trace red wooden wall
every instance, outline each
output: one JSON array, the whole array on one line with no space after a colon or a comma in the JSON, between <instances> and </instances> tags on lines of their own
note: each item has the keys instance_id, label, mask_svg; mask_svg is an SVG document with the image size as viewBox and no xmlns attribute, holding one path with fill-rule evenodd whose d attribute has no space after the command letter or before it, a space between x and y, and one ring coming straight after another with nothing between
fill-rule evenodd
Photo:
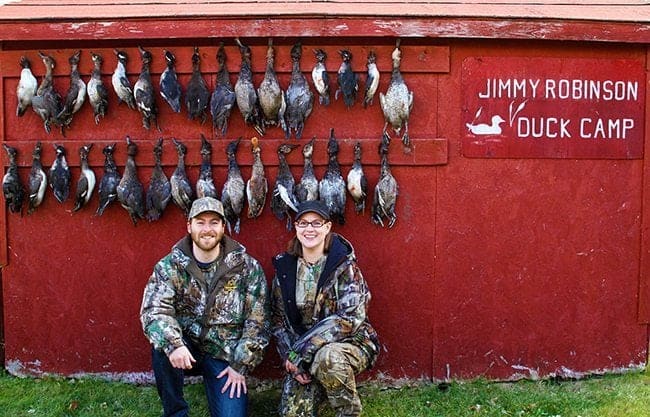
<instances>
[{"instance_id":1,"label":"red wooden wall","mask_svg":"<svg viewBox=\"0 0 650 417\"><path fill-rule=\"evenodd\" d=\"M402 42L403 74L415 97L410 130L415 149L405 154L398 139L392 142L389 157L400 188L395 228L385 230L371 223L369 211L357 217L348 201L346 225L334 228L354 242L362 269L374 294L369 315L385 346L375 371L389 377L466 378L479 376L510 378L614 370L645 365L647 353L647 327L638 315L643 246L644 158L611 159L471 158L463 155L462 63L466 58L484 57L633 59L646 69L646 48L639 45L522 41L404 38ZM3 213L5 256L2 277L6 368L15 373L119 373L149 370L149 352L137 319L142 290L153 265L184 232L184 217L171 203L160 221L133 226L126 212L115 202L101 218L94 215L98 197L78 213L71 213L72 200L59 205L49 190L43 205L29 217ZM147 185L152 165L151 144L160 136L165 138L163 162L170 176L177 160L169 138L176 137L188 144L189 175L194 182L198 175L200 132L212 139L214 174L220 188L226 176L225 143L239 136L249 139L254 133L234 110L226 138L215 137L210 125L187 120L186 113L176 114L159 98L161 133L142 129L139 114L117 103L112 90L109 115L96 126L88 103L75 116L65 139L56 130L47 136L37 115L30 111L23 119L15 116L15 92L21 55L29 56L39 80L44 71L37 57L38 44L18 45L0 52L2 140L19 148L20 175L26 180L34 141L44 141L44 164L53 162L53 143L65 143L75 183L79 173L78 146L94 142L90 160L97 177L102 177L103 145L117 141L116 159L122 172L125 160L125 134L141 146L137 159L139 179ZM366 173L373 188L379 173L377 146L384 124L378 101L366 110L358 103L348 111L340 100L327 107L315 105L299 144L316 135L317 176L325 173L327 136L332 126L342 143L341 161L344 174L350 169L354 141L362 140ZM329 53L327 64L332 78L340 64L336 50L348 46L354 54L353 68L363 75L367 50L375 49L382 78L379 91L386 91L390 74L389 56L396 38L358 38L317 37L304 39L302 70L308 76L314 61L311 49L323 46ZM93 45L89 42L63 42L60 49L44 48L57 58L56 87L62 94L67 87L67 57L77 48L82 49L81 74L88 80L91 50L104 54L104 82L108 84L116 61L111 48L125 48L130 55L129 72L134 82L140 66L135 39ZM153 53L154 83L164 68L163 47L177 54L177 69L185 86L189 77L192 46L201 46L203 74L212 89L216 77L215 43L190 39L148 39L141 44ZM271 260L291 236L266 206L261 219L243 219L240 239L260 261L271 279ZM261 141L267 177L274 180L277 170L276 148L283 136L274 128ZM290 65L289 50L295 39L275 38L280 83L288 85ZM252 46L256 85L263 78L266 37L242 38ZM225 39L233 84L239 67L239 55L231 37ZM242 141L238 157L245 179L250 176L250 145ZM258 375L276 375L277 355L271 350ZM298 149L289 158L295 178L302 174L302 158Z\"/></svg>"}]
</instances>

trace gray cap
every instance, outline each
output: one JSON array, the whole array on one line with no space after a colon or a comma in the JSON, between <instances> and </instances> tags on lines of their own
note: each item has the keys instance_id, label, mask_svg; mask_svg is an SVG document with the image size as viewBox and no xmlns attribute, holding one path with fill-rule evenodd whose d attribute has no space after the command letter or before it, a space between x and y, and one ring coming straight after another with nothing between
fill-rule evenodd
<instances>
[{"instance_id":1,"label":"gray cap","mask_svg":"<svg viewBox=\"0 0 650 417\"><path fill-rule=\"evenodd\" d=\"M215 212L223 218L225 218L224 210L222 203L218 200L214 198L210 197L203 197L195 200L192 204L191 209L188 216L188 219L192 219L202 213L207 212Z\"/></svg>"},{"instance_id":2,"label":"gray cap","mask_svg":"<svg viewBox=\"0 0 650 417\"><path fill-rule=\"evenodd\" d=\"M328 207L322 201L318 200L314 200L312 201L306 201L299 204L297 208L298 210L296 214L295 218L298 219L306 213L311 212L317 213L319 215L324 219L330 221L330 216Z\"/></svg>"}]
</instances>

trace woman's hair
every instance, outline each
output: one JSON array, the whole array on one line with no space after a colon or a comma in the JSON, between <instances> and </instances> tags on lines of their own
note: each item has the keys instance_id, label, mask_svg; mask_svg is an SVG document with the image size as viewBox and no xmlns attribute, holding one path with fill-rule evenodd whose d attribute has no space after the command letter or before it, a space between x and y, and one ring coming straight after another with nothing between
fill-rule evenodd
<instances>
[{"instance_id":1,"label":"woman's hair","mask_svg":"<svg viewBox=\"0 0 650 417\"><path fill-rule=\"evenodd\" d=\"M287 253L293 256L302 257L303 253L302 249L302 245L295 235L289 242L287 246ZM324 240L324 253L328 253L330 248L333 234L331 230L326 236Z\"/></svg>"}]
</instances>

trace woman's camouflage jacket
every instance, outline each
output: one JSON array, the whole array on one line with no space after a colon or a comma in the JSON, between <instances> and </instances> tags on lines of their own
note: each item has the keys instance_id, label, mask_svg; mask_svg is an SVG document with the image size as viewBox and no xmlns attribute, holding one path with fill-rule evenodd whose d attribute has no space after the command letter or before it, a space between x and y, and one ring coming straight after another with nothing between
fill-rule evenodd
<instances>
[{"instance_id":1,"label":"woman's camouflage jacket","mask_svg":"<svg viewBox=\"0 0 650 417\"><path fill-rule=\"evenodd\" d=\"M334 234L325 265L318 281L313 318L314 325L308 329L304 328L295 300L295 292L298 257L285 253L278 255L273 259L275 270L272 293L272 331L276 339L279 353L283 361L287 359L307 371L317 350L327 343L336 342L348 342L358 346L368 355L370 365L374 363L380 350L376 332L367 320L367 310L371 297L366 283L357 264L352 245L341 236Z\"/></svg>"}]
</instances>

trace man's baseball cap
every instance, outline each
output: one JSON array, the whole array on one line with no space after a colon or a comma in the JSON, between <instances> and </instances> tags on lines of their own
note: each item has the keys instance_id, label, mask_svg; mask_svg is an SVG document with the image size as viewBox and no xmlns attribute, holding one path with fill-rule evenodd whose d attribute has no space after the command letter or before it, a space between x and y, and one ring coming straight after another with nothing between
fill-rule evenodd
<instances>
[{"instance_id":1,"label":"man's baseball cap","mask_svg":"<svg viewBox=\"0 0 650 417\"><path fill-rule=\"evenodd\" d=\"M192 219L202 213L207 212L214 212L221 216L222 220L225 217L223 205L220 201L212 197L203 197L196 200L192 203L191 209L188 216L188 219Z\"/></svg>"}]
</instances>

